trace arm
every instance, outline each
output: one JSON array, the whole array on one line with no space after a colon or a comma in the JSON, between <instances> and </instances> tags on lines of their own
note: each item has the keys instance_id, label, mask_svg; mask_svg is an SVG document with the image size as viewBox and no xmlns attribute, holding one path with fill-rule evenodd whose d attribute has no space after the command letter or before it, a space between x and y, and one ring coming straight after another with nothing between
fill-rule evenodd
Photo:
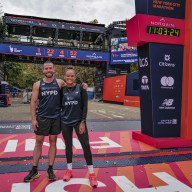
<instances>
[{"instance_id":1,"label":"arm","mask_svg":"<svg viewBox=\"0 0 192 192\"><path fill-rule=\"evenodd\" d=\"M87 90L88 86L87 83L82 83L82 85L83 89Z\"/></svg>"},{"instance_id":2,"label":"arm","mask_svg":"<svg viewBox=\"0 0 192 192\"><path fill-rule=\"evenodd\" d=\"M38 124L36 118L36 107L38 98L39 90L39 81L35 83L34 83L31 97L30 108L31 115L32 121L32 127L34 131L36 131L38 127Z\"/></svg>"},{"instance_id":3,"label":"arm","mask_svg":"<svg viewBox=\"0 0 192 192\"><path fill-rule=\"evenodd\" d=\"M57 79L57 82L60 88L61 88L67 84L62 80L60 79Z\"/></svg>"},{"instance_id":4,"label":"arm","mask_svg":"<svg viewBox=\"0 0 192 192\"><path fill-rule=\"evenodd\" d=\"M79 126L79 133L82 134L86 132L85 125L87 116L88 106L88 97L87 92L86 90L82 88L81 93L81 97L83 108L83 112L81 122Z\"/></svg>"},{"instance_id":5,"label":"arm","mask_svg":"<svg viewBox=\"0 0 192 192\"><path fill-rule=\"evenodd\" d=\"M88 98L87 91L84 89L82 89L81 92L81 97L83 109L82 121L86 121L88 108Z\"/></svg>"}]
</instances>

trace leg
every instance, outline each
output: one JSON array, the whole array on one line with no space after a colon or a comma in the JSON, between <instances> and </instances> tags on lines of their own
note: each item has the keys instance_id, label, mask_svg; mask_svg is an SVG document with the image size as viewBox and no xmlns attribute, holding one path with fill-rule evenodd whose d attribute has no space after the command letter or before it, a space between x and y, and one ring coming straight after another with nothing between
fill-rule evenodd
<instances>
[{"instance_id":1,"label":"leg","mask_svg":"<svg viewBox=\"0 0 192 192\"><path fill-rule=\"evenodd\" d=\"M41 156L42 152L42 147L44 139L44 136L42 135L36 135L36 141L34 150L33 155L33 166L38 166L39 160Z\"/></svg>"},{"instance_id":2,"label":"leg","mask_svg":"<svg viewBox=\"0 0 192 192\"><path fill-rule=\"evenodd\" d=\"M85 124L85 128L86 132L82 134L79 134L79 124L74 127L77 135L82 146L84 152L84 156L87 164L88 166L89 171L89 175L90 185L93 187L97 187L98 185L98 183L95 175L93 169L92 154L90 148L88 132L86 122Z\"/></svg>"},{"instance_id":3,"label":"leg","mask_svg":"<svg viewBox=\"0 0 192 192\"><path fill-rule=\"evenodd\" d=\"M57 135L49 135L49 140L50 146L48 154L49 160L49 165L53 165L54 164L57 148L56 147Z\"/></svg>"},{"instance_id":4,"label":"leg","mask_svg":"<svg viewBox=\"0 0 192 192\"><path fill-rule=\"evenodd\" d=\"M32 181L40 176L40 174L38 172L38 168L37 168L39 161L42 151L42 145L44 140L44 136L40 135L36 135L36 141L34 150L33 155L33 167L31 171L29 173L24 179L24 182L28 182Z\"/></svg>"},{"instance_id":5,"label":"leg","mask_svg":"<svg viewBox=\"0 0 192 192\"><path fill-rule=\"evenodd\" d=\"M65 142L66 148L65 150L66 152L67 163L72 163L73 150L72 149L72 141L73 127L68 126L63 124L61 124L62 130L62 134Z\"/></svg>"},{"instance_id":6,"label":"leg","mask_svg":"<svg viewBox=\"0 0 192 192\"><path fill-rule=\"evenodd\" d=\"M79 124L78 124L74 127L76 132L76 133L81 144L84 152L84 155L87 165L93 165L92 158L92 154L90 148L89 139L87 127L86 123L85 126L86 132L82 134L79 134Z\"/></svg>"},{"instance_id":7,"label":"leg","mask_svg":"<svg viewBox=\"0 0 192 192\"><path fill-rule=\"evenodd\" d=\"M68 167L63 177L64 182L65 181L69 181L72 177L72 160L73 152L72 145L72 141L73 127L68 126L63 124L61 124L62 129L62 133L65 143L66 147L65 152L66 150L67 165ZM69 166L70 164L70 168L69 170Z\"/></svg>"}]
</instances>

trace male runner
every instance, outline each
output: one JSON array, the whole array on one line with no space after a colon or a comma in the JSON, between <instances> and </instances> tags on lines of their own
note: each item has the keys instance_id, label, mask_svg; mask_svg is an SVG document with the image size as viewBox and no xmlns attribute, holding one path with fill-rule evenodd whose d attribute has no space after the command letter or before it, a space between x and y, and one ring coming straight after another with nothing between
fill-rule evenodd
<instances>
[{"instance_id":1,"label":"male runner","mask_svg":"<svg viewBox=\"0 0 192 192\"><path fill-rule=\"evenodd\" d=\"M56 147L57 135L61 132L60 123L60 110L61 106L60 101L60 91L61 87L65 84L63 80L54 78L55 70L53 63L48 61L43 64L43 73L44 75L43 79L34 83L32 92L30 108L32 120L32 127L36 135L36 141L34 150L33 155L33 167L29 174L24 178L24 182L29 182L40 176L38 172L38 165L40 157L42 153L42 147L44 140L45 136L49 136L49 141L50 145L48 154L49 162L49 167L47 171L48 176L48 180L53 181L57 179L53 171L53 166L56 154ZM36 113L37 102L38 104L38 110Z\"/></svg>"}]
</instances>

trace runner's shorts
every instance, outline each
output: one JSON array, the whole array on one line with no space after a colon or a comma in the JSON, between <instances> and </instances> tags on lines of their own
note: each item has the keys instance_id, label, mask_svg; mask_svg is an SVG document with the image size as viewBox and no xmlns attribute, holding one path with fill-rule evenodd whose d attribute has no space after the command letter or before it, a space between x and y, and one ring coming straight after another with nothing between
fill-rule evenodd
<instances>
[{"instance_id":1,"label":"runner's shorts","mask_svg":"<svg viewBox=\"0 0 192 192\"><path fill-rule=\"evenodd\" d=\"M38 126L37 131L34 131L36 135L41 135L45 136L52 135L57 135L61 133L61 131L60 118L54 119L47 118L41 117L37 117Z\"/></svg>"}]
</instances>

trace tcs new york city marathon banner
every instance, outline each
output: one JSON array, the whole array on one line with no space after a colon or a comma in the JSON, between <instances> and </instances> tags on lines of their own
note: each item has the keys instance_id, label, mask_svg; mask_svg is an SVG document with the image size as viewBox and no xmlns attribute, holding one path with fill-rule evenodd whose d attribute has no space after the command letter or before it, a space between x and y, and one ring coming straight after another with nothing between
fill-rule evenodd
<instances>
[{"instance_id":1,"label":"tcs new york city marathon banner","mask_svg":"<svg viewBox=\"0 0 192 192\"><path fill-rule=\"evenodd\" d=\"M156 16L161 16L173 18L184 19L185 17L185 0L137 0L135 1L136 5L136 14L146 14Z\"/></svg>"},{"instance_id":2,"label":"tcs new york city marathon banner","mask_svg":"<svg viewBox=\"0 0 192 192\"><path fill-rule=\"evenodd\" d=\"M24 46L12 44L0 44L0 53L3 54L19 55L28 56L45 57L49 57L65 59L89 60L100 61L109 61L109 53L105 52L95 52L91 51L73 50L67 49L42 47L32 46Z\"/></svg>"}]
</instances>

